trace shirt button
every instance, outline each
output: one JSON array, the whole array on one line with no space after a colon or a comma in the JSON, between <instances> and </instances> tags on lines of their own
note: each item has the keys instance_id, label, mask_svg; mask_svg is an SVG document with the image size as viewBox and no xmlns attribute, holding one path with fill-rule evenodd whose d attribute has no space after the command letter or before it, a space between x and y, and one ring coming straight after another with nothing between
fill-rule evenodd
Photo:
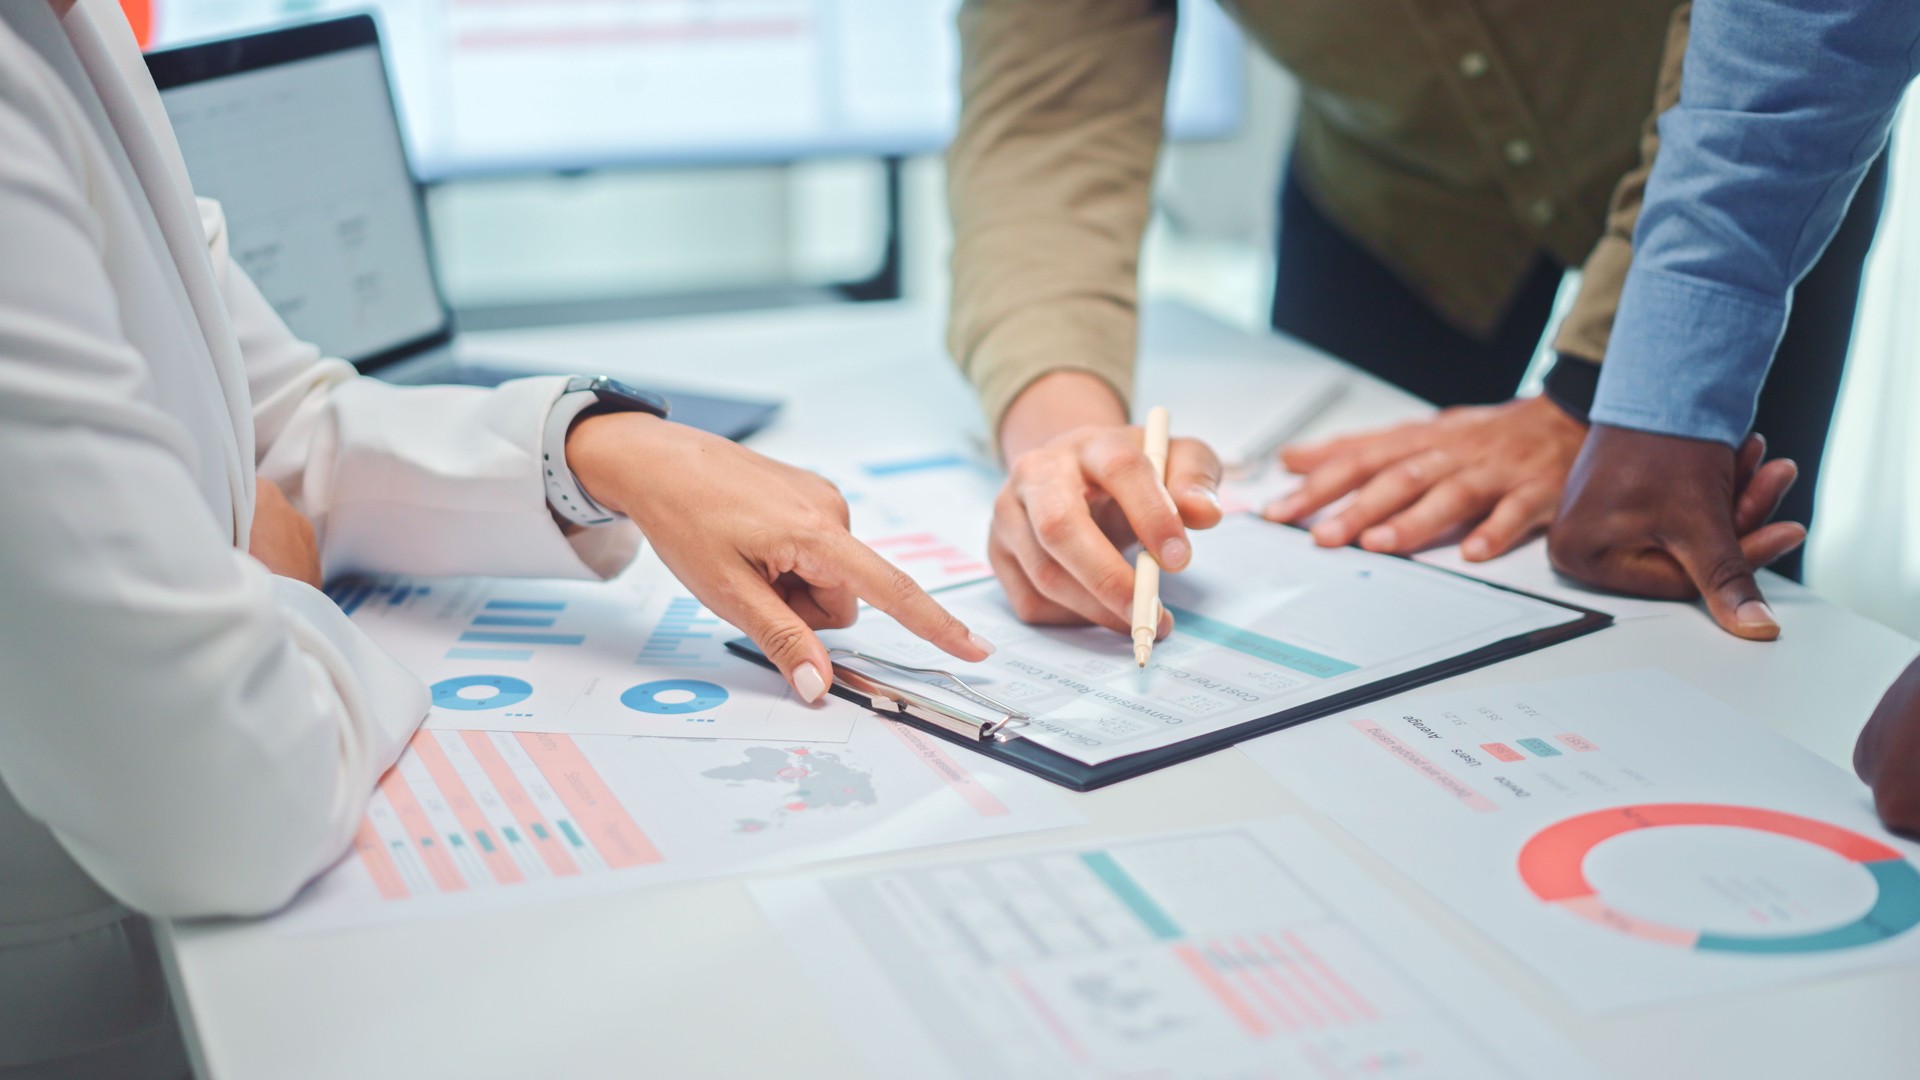
<instances>
[{"instance_id":1,"label":"shirt button","mask_svg":"<svg viewBox=\"0 0 1920 1080\"><path fill-rule=\"evenodd\" d=\"M1514 139L1505 143L1503 149L1504 157L1509 164L1516 167L1523 166L1529 163L1534 157L1534 149L1529 141L1522 139Z\"/></svg>"},{"instance_id":2,"label":"shirt button","mask_svg":"<svg viewBox=\"0 0 1920 1080\"><path fill-rule=\"evenodd\" d=\"M1538 226L1545 226L1549 224L1556 218L1557 209L1549 199L1541 198L1530 203L1527 209L1527 213L1532 222Z\"/></svg>"},{"instance_id":3,"label":"shirt button","mask_svg":"<svg viewBox=\"0 0 1920 1080\"><path fill-rule=\"evenodd\" d=\"M1459 69L1464 76L1471 79L1478 78L1486 73L1490 66L1488 58L1483 52L1473 51L1462 55L1459 61Z\"/></svg>"}]
</instances>

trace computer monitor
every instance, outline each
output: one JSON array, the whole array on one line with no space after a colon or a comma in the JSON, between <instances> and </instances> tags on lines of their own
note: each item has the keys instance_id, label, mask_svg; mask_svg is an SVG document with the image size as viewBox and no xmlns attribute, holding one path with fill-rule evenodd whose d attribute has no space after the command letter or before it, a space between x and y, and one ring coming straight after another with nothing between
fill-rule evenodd
<instances>
[{"instance_id":1,"label":"computer monitor","mask_svg":"<svg viewBox=\"0 0 1920 1080\"><path fill-rule=\"evenodd\" d=\"M419 192L409 171L375 23L365 15L202 46L154 53L148 60L197 193L222 203L232 255L296 334L364 368L447 341L452 333L449 314L438 289Z\"/></svg>"},{"instance_id":2,"label":"computer monitor","mask_svg":"<svg viewBox=\"0 0 1920 1080\"><path fill-rule=\"evenodd\" d=\"M936 151L951 137L957 106L956 0L442 0L161 0L154 12L154 46L256 30L275 22L372 7L381 18L416 172L428 179L493 172L572 170L623 164L692 164L770 162L839 155L903 155ZM1168 120L1175 138L1220 137L1237 129L1243 110L1243 57L1239 33L1214 0L1183 0Z\"/></svg>"}]
</instances>

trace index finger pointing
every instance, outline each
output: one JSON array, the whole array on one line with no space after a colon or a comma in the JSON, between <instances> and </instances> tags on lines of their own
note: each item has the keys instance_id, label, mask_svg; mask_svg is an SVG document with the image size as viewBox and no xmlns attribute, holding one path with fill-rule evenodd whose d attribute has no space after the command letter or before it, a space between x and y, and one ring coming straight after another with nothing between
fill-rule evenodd
<instances>
[{"instance_id":1,"label":"index finger pointing","mask_svg":"<svg viewBox=\"0 0 1920 1080\"><path fill-rule=\"evenodd\" d=\"M991 643L974 633L923 590L908 574L896 567L849 534L832 551L842 585L892 618L910 631L959 659L977 663L995 652Z\"/></svg>"}]
</instances>

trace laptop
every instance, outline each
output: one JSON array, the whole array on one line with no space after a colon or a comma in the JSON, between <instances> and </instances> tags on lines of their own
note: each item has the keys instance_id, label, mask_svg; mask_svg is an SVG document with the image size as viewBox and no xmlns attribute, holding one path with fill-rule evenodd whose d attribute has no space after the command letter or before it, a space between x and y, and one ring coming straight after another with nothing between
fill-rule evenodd
<instances>
[{"instance_id":1,"label":"laptop","mask_svg":"<svg viewBox=\"0 0 1920 1080\"><path fill-rule=\"evenodd\" d=\"M149 53L146 59L176 133L196 193L223 203L232 255L295 333L368 375L404 384L455 383L488 386L529 374L479 362L463 353L434 263L422 188L411 172L374 17L361 14ZM690 393L648 385L672 403L673 419L732 439L744 438L773 419L779 404Z\"/></svg>"}]
</instances>

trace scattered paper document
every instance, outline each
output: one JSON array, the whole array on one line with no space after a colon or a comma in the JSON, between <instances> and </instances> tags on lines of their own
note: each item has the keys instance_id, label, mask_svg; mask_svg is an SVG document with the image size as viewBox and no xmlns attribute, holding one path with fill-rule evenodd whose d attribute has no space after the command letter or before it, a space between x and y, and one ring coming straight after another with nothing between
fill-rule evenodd
<instances>
[{"instance_id":1,"label":"scattered paper document","mask_svg":"<svg viewBox=\"0 0 1920 1080\"><path fill-rule=\"evenodd\" d=\"M1461 1078L1588 1077L1596 1074L1571 1049L1300 820L1282 819L1015 854L756 883L753 892L877 1076L929 1078L1188 1077Z\"/></svg>"},{"instance_id":2,"label":"scattered paper document","mask_svg":"<svg viewBox=\"0 0 1920 1080\"><path fill-rule=\"evenodd\" d=\"M948 657L879 613L870 613L851 629L822 634L827 643L894 662L950 670L991 698L1032 716L1022 735L1088 765L1183 742L1388 679L1522 635L1579 621L1579 614L1555 604L1356 549L1320 549L1301 531L1242 516L1194 536L1195 554L1189 570L1163 578L1162 602L1175 616L1175 632L1156 646L1146 671L1136 668L1130 639L1103 628L1028 627L1014 618L996 581L942 593L947 608L998 647L995 656L970 665ZM891 671L870 669L881 678L897 677Z\"/></svg>"},{"instance_id":3,"label":"scattered paper document","mask_svg":"<svg viewBox=\"0 0 1920 1080\"><path fill-rule=\"evenodd\" d=\"M801 701L778 674L740 660L726 652L723 641L738 634L661 574L658 580L622 580L611 583L468 578L438 579L383 578L342 583L334 589L335 599L367 634L430 685L434 703L425 727L435 730L484 730L719 739L845 741L865 712L833 698L812 707Z\"/></svg>"},{"instance_id":4,"label":"scattered paper document","mask_svg":"<svg viewBox=\"0 0 1920 1080\"><path fill-rule=\"evenodd\" d=\"M1652 669L1394 699L1243 744L1242 749L1300 796L1357 835L1587 1008L1604 1009L1770 985L1871 966L1920 961L1920 847L1891 837L1876 821L1864 786L1840 769L1667 673Z\"/></svg>"},{"instance_id":5,"label":"scattered paper document","mask_svg":"<svg viewBox=\"0 0 1920 1080\"><path fill-rule=\"evenodd\" d=\"M570 890L610 890L760 870L1079 824L1084 817L1045 783L947 749L911 728L868 715L846 744L765 743L469 731L419 731L398 764L380 782L346 859L311 885L279 919L288 930L306 931L444 913L476 905L528 902Z\"/></svg>"}]
</instances>

